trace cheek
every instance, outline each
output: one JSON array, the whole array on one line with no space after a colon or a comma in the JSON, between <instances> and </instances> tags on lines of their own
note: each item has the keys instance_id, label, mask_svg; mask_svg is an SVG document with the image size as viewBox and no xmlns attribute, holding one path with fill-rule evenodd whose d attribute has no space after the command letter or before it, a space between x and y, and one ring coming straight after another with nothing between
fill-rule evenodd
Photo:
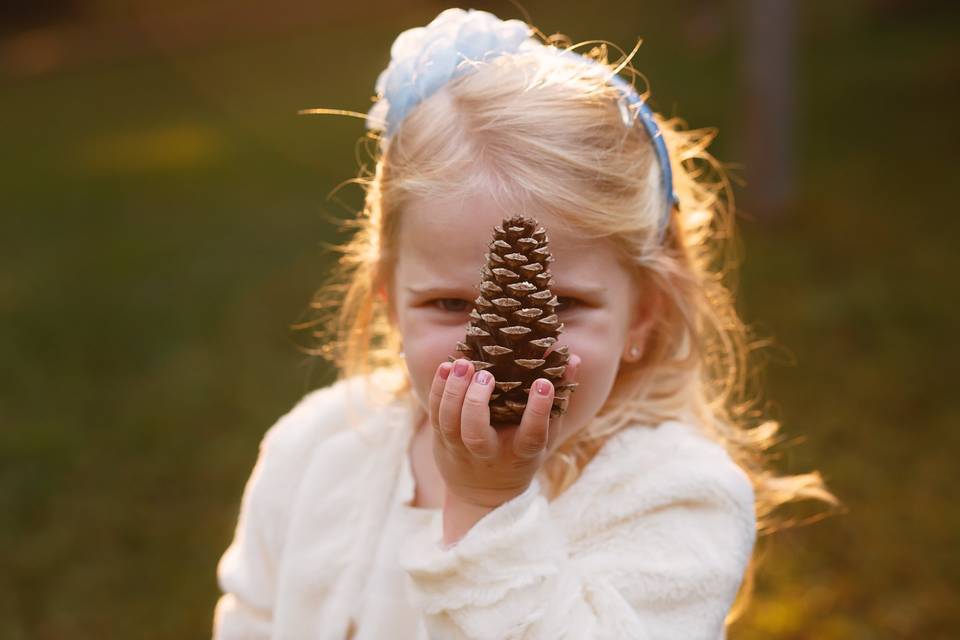
<instances>
[{"instance_id":1,"label":"cheek","mask_svg":"<svg viewBox=\"0 0 960 640\"><path fill-rule=\"evenodd\" d=\"M612 323L605 320L605 316L597 321L587 322L570 322L559 338L560 343L568 346L571 352L581 356L580 375L588 376L591 380L598 376L602 379L612 378L617 373L623 342L621 331L612 329Z\"/></svg>"},{"instance_id":2,"label":"cheek","mask_svg":"<svg viewBox=\"0 0 960 640\"><path fill-rule=\"evenodd\" d=\"M426 406L429 390L438 366L448 360L448 356L457 356L456 344L464 338L466 322L461 326L457 325L443 326L427 323L415 323L403 331L403 339L404 357L413 388L422 405Z\"/></svg>"},{"instance_id":3,"label":"cheek","mask_svg":"<svg viewBox=\"0 0 960 640\"><path fill-rule=\"evenodd\" d=\"M571 409L569 419L565 421L569 428L577 428L584 425L598 413L614 384L619 367L622 343L619 336L609 330L604 323L593 325L577 325L571 322L571 326L561 334L560 342L569 346L571 354L577 354L581 359L576 380L579 384L571 400Z\"/></svg>"},{"instance_id":4,"label":"cheek","mask_svg":"<svg viewBox=\"0 0 960 640\"><path fill-rule=\"evenodd\" d=\"M577 374L577 380L579 386L576 392L580 397L602 393L611 388L619 367L618 353L602 345L594 343L584 343L572 344L568 342L572 354L577 354L581 359Z\"/></svg>"}]
</instances>

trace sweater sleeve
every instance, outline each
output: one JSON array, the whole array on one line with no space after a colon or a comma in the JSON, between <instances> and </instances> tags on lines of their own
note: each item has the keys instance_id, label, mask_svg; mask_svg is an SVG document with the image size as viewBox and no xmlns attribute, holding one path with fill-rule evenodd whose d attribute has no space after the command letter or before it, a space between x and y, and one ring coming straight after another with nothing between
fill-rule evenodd
<instances>
[{"instance_id":1,"label":"sweater sleeve","mask_svg":"<svg viewBox=\"0 0 960 640\"><path fill-rule=\"evenodd\" d=\"M445 549L435 531L408 540L400 562L411 578L414 600L424 614L432 638L510 639L605 638L716 640L725 637L725 620L743 577L755 539L754 493L749 479L718 445L690 440L682 445L658 446L656 442L640 453L625 446L600 460L599 472L580 477L577 497L564 507L564 515L575 524L563 528L535 479L526 492L485 515L456 545Z\"/></svg>"},{"instance_id":2,"label":"sweater sleeve","mask_svg":"<svg viewBox=\"0 0 960 640\"><path fill-rule=\"evenodd\" d=\"M223 593L215 606L213 640L256 640L270 638L272 624L273 599L276 585L276 566L278 551L269 527L268 490L264 478L264 470L268 465L268 444L266 436L261 442L258 459L244 489L234 539L221 558L217 568L217 581Z\"/></svg>"},{"instance_id":3,"label":"sweater sleeve","mask_svg":"<svg viewBox=\"0 0 960 640\"><path fill-rule=\"evenodd\" d=\"M341 385L336 385L310 392L266 431L260 443L258 457L244 488L233 540L222 556L217 567L217 581L222 593L216 604L213 619L213 640L259 640L271 637L277 588L278 569L283 552L284 539L291 508L310 454L322 436L341 425Z\"/></svg>"}]
</instances>

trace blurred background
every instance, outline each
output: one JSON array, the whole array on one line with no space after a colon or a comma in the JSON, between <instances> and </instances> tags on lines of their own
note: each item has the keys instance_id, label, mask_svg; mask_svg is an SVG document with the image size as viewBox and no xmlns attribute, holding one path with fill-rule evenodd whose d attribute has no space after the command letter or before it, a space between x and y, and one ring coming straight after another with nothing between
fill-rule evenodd
<instances>
[{"instance_id":1,"label":"blurred background","mask_svg":"<svg viewBox=\"0 0 960 640\"><path fill-rule=\"evenodd\" d=\"M293 330L334 257L323 245L343 238L329 219L349 217L362 201L359 187L333 188L355 176L363 122L349 117L295 115L303 107L368 110L376 76L389 60L389 45L400 30L425 24L447 5L436 2L327 2L224 0L33 0L0 7L0 513L0 638L208 638L217 591L215 566L232 538L241 494L265 430L307 391L329 383L332 372L303 353L310 334ZM731 632L732 639L960 638L958 512L954 505L960 420L955 335L958 212L950 194L950 166L960 130L960 7L954 2L890 0L568 2L528 0L522 5L539 29L580 40L607 39L627 50L644 38L633 64L648 77L656 110L685 118L692 128L719 127L714 154L741 167L746 186L737 188L744 252L739 294L744 319L776 342L764 357L767 409L788 437L776 465L786 473L820 469L848 512L766 538L753 606ZM506 1L462 5L522 19L521 9Z\"/></svg>"}]
</instances>

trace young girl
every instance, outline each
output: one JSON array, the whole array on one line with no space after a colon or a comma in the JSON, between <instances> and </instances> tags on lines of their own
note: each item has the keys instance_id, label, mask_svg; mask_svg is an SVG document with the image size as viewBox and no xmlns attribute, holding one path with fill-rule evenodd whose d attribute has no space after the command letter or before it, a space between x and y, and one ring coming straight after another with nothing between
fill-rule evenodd
<instances>
[{"instance_id":1,"label":"young girl","mask_svg":"<svg viewBox=\"0 0 960 640\"><path fill-rule=\"evenodd\" d=\"M222 595L213 616L215 638L665 638L722 639L735 597L749 592L754 543L775 505L801 498L832 499L816 473L780 478L766 470L763 455L779 425L768 420L748 429L744 390L747 335L717 262L734 231L728 186L718 163L706 152L712 132L682 130L678 120L663 121L622 76L631 57L610 65L603 45L583 54L517 20L502 21L487 12L448 9L427 26L402 32L392 46L390 64L376 81L377 101L366 118L380 145L374 174L360 179L366 187L366 206L341 262L345 272L317 297L326 320L322 353L334 361L341 376L335 384L308 394L267 432L244 493L235 538L217 568ZM564 416L548 417L556 388L545 376L534 383L520 424L493 429L488 404L495 380L468 360L447 361L464 334L493 227L517 212L535 218L548 232L556 308L564 326L559 343L570 350L563 382L577 382Z\"/></svg>"}]
</instances>

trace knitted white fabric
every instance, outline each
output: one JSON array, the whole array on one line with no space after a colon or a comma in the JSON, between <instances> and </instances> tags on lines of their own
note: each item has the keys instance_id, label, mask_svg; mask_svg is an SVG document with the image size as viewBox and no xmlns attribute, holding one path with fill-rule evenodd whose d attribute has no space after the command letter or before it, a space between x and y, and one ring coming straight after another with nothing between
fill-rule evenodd
<instances>
[{"instance_id":1,"label":"knitted white fabric","mask_svg":"<svg viewBox=\"0 0 960 640\"><path fill-rule=\"evenodd\" d=\"M399 403L382 406L372 402L358 382L350 379L307 395L265 434L255 468L245 488L234 539L218 565L218 580L223 593L215 609L213 637L218 640L255 639L372 639L397 620L422 620L412 638L534 639L613 638L715 640L725 637L724 622L742 578L755 541L754 493L748 478L718 445L701 436L694 426L672 421L653 427L638 425L616 434L589 464L575 484L551 503L540 493L541 477L523 494L487 514L454 547L443 549L440 511L405 540L383 540L401 503L412 495L408 450L414 430L411 407ZM391 586L403 584L383 579L389 569L403 576L410 590ZM374 558L390 557L381 550L396 549L396 565L375 564Z\"/></svg>"}]
</instances>

